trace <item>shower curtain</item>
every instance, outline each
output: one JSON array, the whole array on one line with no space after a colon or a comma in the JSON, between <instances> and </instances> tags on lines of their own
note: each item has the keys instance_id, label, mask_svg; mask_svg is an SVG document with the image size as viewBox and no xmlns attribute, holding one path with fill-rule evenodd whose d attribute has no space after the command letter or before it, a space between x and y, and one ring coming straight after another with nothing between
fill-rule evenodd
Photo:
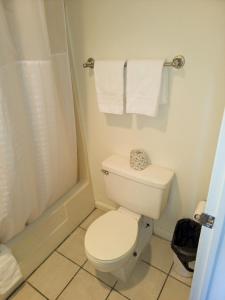
<instances>
[{"instance_id":1,"label":"shower curtain","mask_svg":"<svg viewBox=\"0 0 225 300\"><path fill-rule=\"evenodd\" d=\"M74 111L66 39L63 0L0 0L0 243L7 241L23 230L25 226L36 219L54 202L75 185L77 176L76 137Z\"/></svg>"}]
</instances>

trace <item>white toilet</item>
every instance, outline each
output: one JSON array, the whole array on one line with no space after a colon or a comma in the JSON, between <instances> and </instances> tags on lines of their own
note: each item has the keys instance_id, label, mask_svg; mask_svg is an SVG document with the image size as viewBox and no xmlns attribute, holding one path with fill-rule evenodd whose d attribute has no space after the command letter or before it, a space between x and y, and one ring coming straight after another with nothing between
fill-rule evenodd
<instances>
[{"instance_id":1,"label":"white toilet","mask_svg":"<svg viewBox=\"0 0 225 300\"><path fill-rule=\"evenodd\" d=\"M148 166L145 170L137 171L130 167L128 158L117 155L113 155L107 159L102 164L105 184L107 195L110 199L120 205L119 209L108 212L94 221L87 230L85 237L85 251L88 259L97 270L104 272L109 272L121 280L126 281L134 267L141 253L151 238L153 227L153 219L158 219L166 205L172 178L174 174L172 170L153 165Z\"/></svg>"}]
</instances>

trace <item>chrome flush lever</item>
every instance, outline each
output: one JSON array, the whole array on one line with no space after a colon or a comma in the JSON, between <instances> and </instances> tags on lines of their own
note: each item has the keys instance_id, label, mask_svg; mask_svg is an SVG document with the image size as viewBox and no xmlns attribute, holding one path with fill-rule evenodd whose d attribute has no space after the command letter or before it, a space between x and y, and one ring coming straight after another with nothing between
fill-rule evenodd
<instances>
[{"instance_id":1,"label":"chrome flush lever","mask_svg":"<svg viewBox=\"0 0 225 300\"><path fill-rule=\"evenodd\" d=\"M101 170L104 175L109 175L109 171L102 169Z\"/></svg>"}]
</instances>

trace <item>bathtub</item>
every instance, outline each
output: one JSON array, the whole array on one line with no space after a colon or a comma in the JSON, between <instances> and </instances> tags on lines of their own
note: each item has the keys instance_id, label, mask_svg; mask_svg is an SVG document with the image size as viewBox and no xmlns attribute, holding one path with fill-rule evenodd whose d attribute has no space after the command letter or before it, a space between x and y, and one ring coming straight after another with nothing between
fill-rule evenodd
<instances>
[{"instance_id":1,"label":"bathtub","mask_svg":"<svg viewBox=\"0 0 225 300\"><path fill-rule=\"evenodd\" d=\"M82 221L94 208L94 204L93 195L90 182L87 180L80 180L74 188L45 211L42 216L33 223L28 225L25 230L6 243L6 244L12 251L20 266L24 280L51 254L54 250Z\"/></svg>"}]
</instances>

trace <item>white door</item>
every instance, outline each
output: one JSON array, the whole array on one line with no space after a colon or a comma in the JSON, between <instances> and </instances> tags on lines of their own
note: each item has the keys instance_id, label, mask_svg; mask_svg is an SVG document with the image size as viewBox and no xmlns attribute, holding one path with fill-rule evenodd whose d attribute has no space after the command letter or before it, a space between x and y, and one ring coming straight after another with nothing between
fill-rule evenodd
<instances>
[{"instance_id":1,"label":"white door","mask_svg":"<svg viewBox=\"0 0 225 300\"><path fill-rule=\"evenodd\" d=\"M214 164L211 179L205 212L206 213L215 217L215 222L212 230L203 226L201 233L198 250L191 292L190 300L225 300L225 112L224 115L220 132Z\"/></svg>"}]
</instances>

